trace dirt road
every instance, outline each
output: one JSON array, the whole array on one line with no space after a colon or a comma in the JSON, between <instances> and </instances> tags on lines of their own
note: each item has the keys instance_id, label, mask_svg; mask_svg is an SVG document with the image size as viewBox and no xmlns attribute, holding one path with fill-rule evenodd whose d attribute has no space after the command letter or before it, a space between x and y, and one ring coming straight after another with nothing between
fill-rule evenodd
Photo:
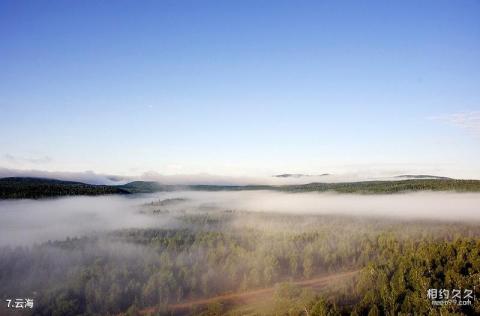
<instances>
[{"instance_id":1,"label":"dirt road","mask_svg":"<svg viewBox=\"0 0 480 316\"><path fill-rule=\"evenodd\" d=\"M231 293L212 297L203 299L194 299L175 304L168 305L168 309L173 312L179 312L187 310L193 307L207 305L215 302L234 303L232 304L246 303L250 301L257 300L263 297L272 295L276 287L270 287L266 288L235 293ZM360 271L356 270L354 271L350 271L326 275L306 280L296 281L291 282L291 283L302 287L321 288L338 281L352 277ZM141 311L141 314L146 314L156 311L153 307Z\"/></svg>"}]
</instances>

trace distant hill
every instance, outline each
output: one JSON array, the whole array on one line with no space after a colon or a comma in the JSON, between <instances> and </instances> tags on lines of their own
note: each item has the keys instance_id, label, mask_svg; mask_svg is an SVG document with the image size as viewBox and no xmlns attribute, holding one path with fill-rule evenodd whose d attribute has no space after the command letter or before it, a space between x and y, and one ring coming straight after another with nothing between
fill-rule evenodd
<instances>
[{"instance_id":1,"label":"distant hill","mask_svg":"<svg viewBox=\"0 0 480 316\"><path fill-rule=\"evenodd\" d=\"M0 178L0 199L37 199L41 198L65 196L85 195L89 196L113 194L122 194L149 193L163 191L169 191L180 190L186 188L182 186L163 185L156 182L144 181L136 181L121 185L95 185L72 181L66 181L55 179L28 177L9 177L5 178Z\"/></svg>"},{"instance_id":2,"label":"distant hill","mask_svg":"<svg viewBox=\"0 0 480 316\"><path fill-rule=\"evenodd\" d=\"M22 198L35 199L49 197L83 195L88 195L92 196L96 195L115 194L126 194L128 192L118 187L105 185L94 185L77 182L52 179L23 177L9 177L0 179L0 199L24 199Z\"/></svg>"},{"instance_id":3,"label":"distant hill","mask_svg":"<svg viewBox=\"0 0 480 316\"><path fill-rule=\"evenodd\" d=\"M387 181L372 181L354 182L332 183L315 183L295 185L265 186L259 185L235 186L220 186L204 185L190 186L192 190L219 191L261 190L270 190L286 192L324 192L328 191L340 193L378 194L386 194L406 192L429 191L444 191L467 192L480 192L480 180L433 179L408 179L410 180Z\"/></svg>"},{"instance_id":4,"label":"distant hill","mask_svg":"<svg viewBox=\"0 0 480 316\"><path fill-rule=\"evenodd\" d=\"M315 183L300 185L279 186L279 190L289 192L316 192L331 191L341 193L379 194L386 194L407 192L430 191L443 191L466 192L480 192L480 180L470 180L442 179L413 179L394 181L370 181L356 182L334 183Z\"/></svg>"},{"instance_id":5,"label":"distant hill","mask_svg":"<svg viewBox=\"0 0 480 316\"><path fill-rule=\"evenodd\" d=\"M328 191L340 193L379 194L388 194L406 192L429 191L480 192L480 180L461 180L446 178L410 179L394 181L374 181L331 183L313 183L297 185L281 185L277 186L267 185L250 185L240 186L218 185L166 185L149 181L136 181L121 185L114 186L108 185L92 185L79 182L65 181L53 179L12 177L12 178L0 178L0 199L13 199L30 198L35 199L47 197L78 195L130 194L185 190L200 191L232 191L265 190L285 192L324 192Z\"/></svg>"},{"instance_id":6,"label":"distant hill","mask_svg":"<svg viewBox=\"0 0 480 316\"><path fill-rule=\"evenodd\" d=\"M186 187L182 186L164 185L157 182L151 181L135 181L122 185L116 186L120 189L128 192L129 193L148 193L166 191L170 191L179 190Z\"/></svg>"},{"instance_id":7,"label":"distant hill","mask_svg":"<svg viewBox=\"0 0 480 316\"><path fill-rule=\"evenodd\" d=\"M452 179L452 178L440 176L428 175L410 175L406 174L408 175L400 175L395 177L395 178L404 179Z\"/></svg>"}]
</instances>

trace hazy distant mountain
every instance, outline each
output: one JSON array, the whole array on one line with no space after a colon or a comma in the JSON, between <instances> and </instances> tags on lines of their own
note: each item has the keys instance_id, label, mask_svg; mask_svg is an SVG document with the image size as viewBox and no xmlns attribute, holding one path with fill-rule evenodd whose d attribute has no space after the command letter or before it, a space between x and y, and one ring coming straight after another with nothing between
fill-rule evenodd
<instances>
[{"instance_id":1,"label":"hazy distant mountain","mask_svg":"<svg viewBox=\"0 0 480 316\"><path fill-rule=\"evenodd\" d=\"M185 187L184 186L164 185L157 182L151 181L135 181L122 185L117 186L117 187L130 193L147 193L165 191L171 191L180 189Z\"/></svg>"},{"instance_id":2,"label":"hazy distant mountain","mask_svg":"<svg viewBox=\"0 0 480 316\"><path fill-rule=\"evenodd\" d=\"M395 176L395 178L408 179L452 179L452 178L440 176L428 175L411 175L405 174L407 175L403 175Z\"/></svg>"}]
</instances>

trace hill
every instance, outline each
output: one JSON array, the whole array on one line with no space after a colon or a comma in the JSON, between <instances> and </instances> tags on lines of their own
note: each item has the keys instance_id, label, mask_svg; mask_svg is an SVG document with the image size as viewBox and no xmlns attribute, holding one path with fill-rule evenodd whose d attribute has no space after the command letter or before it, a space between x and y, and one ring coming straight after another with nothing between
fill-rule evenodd
<instances>
[{"instance_id":1,"label":"hill","mask_svg":"<svg viewBox=\"0 0 480 316\"><path fill-rule=\"evenodd\" d=\"M279 187L279 190L290 192L315 192L332 191L340 193L382 194L406 192L429 191L443 191L466 192L480 192L480 180L436 179L408 179L410 180L388 181L372 181L356 182L334 183L314 183L302 185L289 185Z\"/></svg>"},{"instance_id":2,"label":"hill","mask_svg":"<svg viewBox=\"0 0 480 316\"><path fill-rule=\"evenodd\" d=\"M184 190L189 188L189 186L171 185L167 185L161 184L157 182L151 181L135 181L116 187L129 193L149 193L167 191L173 191Z\"/></svg>"},{"instance_id":3,"label":"hill","mask_svg":"<svg viewBox=\"0 0 480 316\"><path fill-rule=\"evenodd\" d=\"M119 187L104 185L94 185L77 182L52 179L23 177L0 178L0 199L20 199L24 198L33 199L62 196L85 195L93 196L97 195L114 194L125 194L129 192Z\"/></svg>"},{"instance_id":4,"label":"hill","mask_svg":"<svg viewBox=\"0 0 480 316\"><path fill-rule=\"evenodd\" d=\"M406 174L404 175L400 175L395 177L395 178L402 179L449 179L451 180L452 178L442 176L428 175L416 175Z\"/></svg>"},{"instance_id":5,"label":"hill","mask_svg":"<svg viewBox=\"0 0 480 316\"><path fill-rule=\"evenodd\" d=\"M49 197L79 195L131 194L188 190L195 191L240 191L267 190L285 192L327 192L369 194L389 194L405 192L432 191L475 192L480 192L480 180L461 180L445 178L423 179L414 179L391 181L374 181L331 183L313 183L297 185L282 185L278 186L266 185L245 185L241 186L225 185L167 185L149 181L136 181L121 185L94 185L77 182L40 178L30 178L13 177L0 179L0 199L13 199L30 198L35 199Z\"/></svg>"},{"instance_id":6,"label":"hill","mask_svg":"<svg viewBox=\"0 0 480 316\"><path fill-rule=\"evenodd\" d=\"M189 186L190 189L201 191L229 191L252 190L270 190L286 192L324 192L328 191L340 193L378 194L386 194L406 192L429 191L443 191L466 192L480 192L480 180L468 180L446 179L415 179L391 181L373 181L353 182L331 183L313 183L297 185L288 185L274 186L262 185L230 186L200 185Z\"/></svg>"}]
</instances>

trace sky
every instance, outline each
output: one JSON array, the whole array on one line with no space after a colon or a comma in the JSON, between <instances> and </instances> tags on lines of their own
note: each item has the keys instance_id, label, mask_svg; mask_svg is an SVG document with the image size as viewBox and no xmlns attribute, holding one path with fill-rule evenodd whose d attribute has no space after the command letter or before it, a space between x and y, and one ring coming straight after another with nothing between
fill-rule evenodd
<instances>
[{"instance_id":1,"label":"sky","mask_svg":"<svg viewBox=\"0 0 480 316\"><path fill-rule=\"evenodd\" d=\"M480 178L480 1L472 1L200 1L0 1L0 168L19 171L82 172L135 176L145 174L176 175L267 176L280 173L333 174L432 174L463 178Z\"/></svg>"}]
</instances>

